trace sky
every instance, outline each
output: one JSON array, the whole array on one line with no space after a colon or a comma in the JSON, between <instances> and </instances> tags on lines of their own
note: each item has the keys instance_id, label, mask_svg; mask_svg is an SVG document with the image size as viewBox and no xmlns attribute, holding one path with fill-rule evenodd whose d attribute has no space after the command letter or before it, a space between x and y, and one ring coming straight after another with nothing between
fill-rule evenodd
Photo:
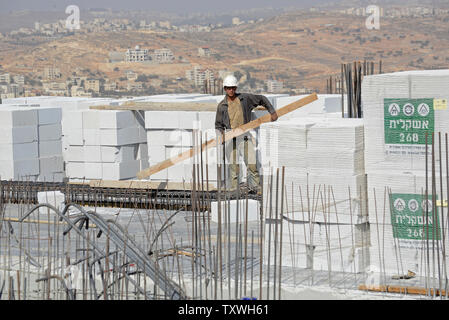
<instances>
[{"instance_id":1,"label":"sky","mask_svg":"<svg viewBox=\"0 0 449 320\"><path fill-rule=\"evenodd\" d=\"M234 0L134 0L38 0L0 0L0 13L5 12L21 10L43 11L54 10L63 10L69 5L78 5L81 10L91 8L103 8L122 9L137 10L135 9L172 12L179 13L206 12L228 12L241 9L273 7L275 8L288 7L312 6L317 3L330 2L330 0Z\"/></svg>"}]
</instances>

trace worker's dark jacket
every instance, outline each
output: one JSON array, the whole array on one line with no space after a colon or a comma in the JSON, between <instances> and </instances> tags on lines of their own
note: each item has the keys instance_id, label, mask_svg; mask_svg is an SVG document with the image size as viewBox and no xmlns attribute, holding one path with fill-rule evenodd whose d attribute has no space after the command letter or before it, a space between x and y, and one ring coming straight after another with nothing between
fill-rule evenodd
<instances>
[{"instance_id":1,"label":"worker's dark jacket","mask_svg":"<svg viewBox=\"0 0 449 320\"><path fill-rule=\"evenodd\" d=\"M246 93L236 93L237 98L240 99L241 106L243 111L244 123L247 123L251 121L251 111L258 106L262 106L266 108L270 114L276 113L274 108L266 97L262 95L257 95ZM228 108L227 94L224 99L218 104L217 109L215 125L215 128L221 131L231 129Z\"/></svg>"}]
</instances>

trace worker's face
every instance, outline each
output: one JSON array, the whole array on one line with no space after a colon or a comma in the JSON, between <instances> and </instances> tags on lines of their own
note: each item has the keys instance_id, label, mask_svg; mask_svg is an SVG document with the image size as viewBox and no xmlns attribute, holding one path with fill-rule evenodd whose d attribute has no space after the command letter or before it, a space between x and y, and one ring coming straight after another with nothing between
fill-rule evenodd
<instances>
[{"instance_id":1,"label":"worker's face","mask_svg":"<svg viewBox=\"0 0 449 320\"><path fill-rule=\"evenodd\" d=\"M234 98L235 94L237 87L224 87L225 91L228 96L232 98L233 96Z\"/></svg>"}]
</instances>

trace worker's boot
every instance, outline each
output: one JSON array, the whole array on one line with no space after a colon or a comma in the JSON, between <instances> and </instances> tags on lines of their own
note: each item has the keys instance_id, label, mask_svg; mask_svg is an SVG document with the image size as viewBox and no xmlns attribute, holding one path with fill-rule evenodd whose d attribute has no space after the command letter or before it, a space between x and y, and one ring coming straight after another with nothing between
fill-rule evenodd
<instances>
[{"instance_id":1,"label":"worker's boot","mask_svg":"<svg viewBox=\"0 0 449 320\"><path fill-rule=\"evenodd\" d=\"M230 175L229 179L230 181L230 185L226 190L229 192L234 192L237 190L238 184L238 176L240 169L239 165L235 164L231 164L229 165L230 171Z\"/></svg>"},{"instance_id":2,"label":"worker's boot","mask_svg":"<svg viewBox=\"0 0 449 320\"><path fill-rule=\"evenodd\" d=\"M249 194L260 196L262 195L262 188L259 186L254 186L250 188L249 189Z\"/></svg>"},{"instance_id":3,"label":"worker's boot","mask_svg":"<svg viewBox=\"0 0 449 320\"><path fill-rule=\"evenodd\" d=\"M250 191L250 189L247 183L245 182L241 182L239 186L239 190L241 195L245 195L246 193Z\"/></svg>"},{"instance_id":4,"label":"worker's boot","mask_svg":"<svg viewBox=\"0 0 449 320\"><path fill-rule=\"evenodd\" d=\"M260 185L260 178L259 174L257 170L257 166L254 164L249 164L248 167L248 182L249 192L250 194L261 195L262 191L262 189Z\"/></svg>"}]
</instances>

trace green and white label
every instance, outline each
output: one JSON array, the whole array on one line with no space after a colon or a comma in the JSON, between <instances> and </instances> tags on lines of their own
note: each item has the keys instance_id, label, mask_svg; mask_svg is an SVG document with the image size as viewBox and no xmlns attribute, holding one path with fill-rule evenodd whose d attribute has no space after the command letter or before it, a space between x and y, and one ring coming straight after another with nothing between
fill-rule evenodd
<instances>
[{"instance_id":1,"label":"green and white label","mask_svg":"<svg viewBox=\"0 0 449 320\"><path fill-rule=\"evenodd\" d=\"M391 222L393 229L393 237L398 239L411 240L440 240L441 233L440 233L438 217L438 207L433 208L433 203L430 195L428 196L428 200L426 201L424 196L416 194L391 194Z\"/></svg>"},{"instance_id":2,"label":"green and white label","mask_svg":"<svg viewBox=\"0 0 449 320\"><path fill-rule=\"evenodd\" d=\"M429 146L432 142L432 137L431 135L434 131L434 98L426 99L384 99L384 132L386 151L387 154L405 155L415 154L417 155L425 153L426 137L427 132L427 143Z\"/></svg>"}]
</instances>

